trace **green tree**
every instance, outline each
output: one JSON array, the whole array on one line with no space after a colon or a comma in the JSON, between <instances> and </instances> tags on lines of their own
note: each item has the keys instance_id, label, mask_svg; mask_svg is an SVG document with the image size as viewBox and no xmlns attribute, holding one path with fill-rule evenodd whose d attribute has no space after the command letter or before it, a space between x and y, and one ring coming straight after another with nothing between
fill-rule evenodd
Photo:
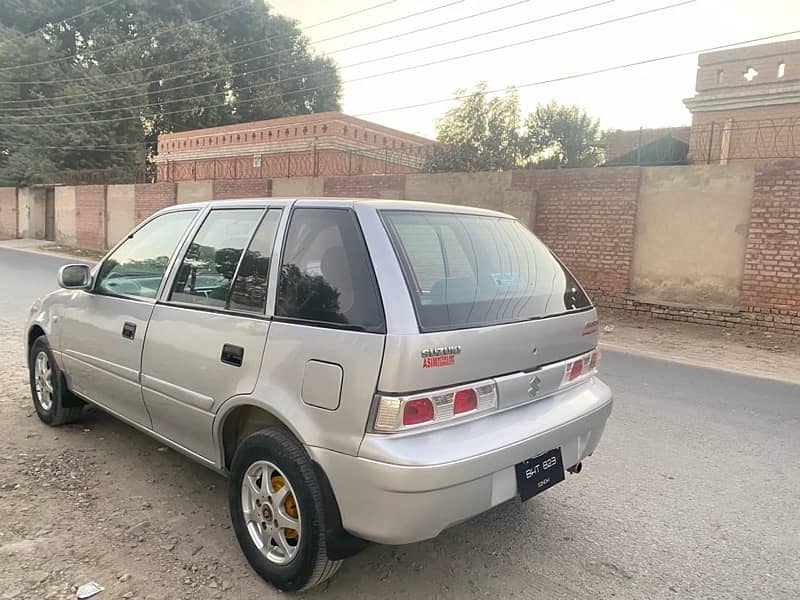
<instances>
[{"instance_id":1,"label":"green tree","mask_svg":"<svg viewBox=\"0 0 800 600\"><path fill-rule=\"evenodd\" d=\"M159 133L339 109L340 81L336 66L329 58L317 55L294 21L274 14L264 0L185 0L176 3L157 0L120 0L93 12L97 3L86 0L4 0L0 5L0 182L31 183L54 177L46 171L141 166L152 156Z\"/></svg>"},{"instance_id":2,"label":"green tree","mask_svg":"<svg viewBox=\"0 0 800 600\"><path fill-rule=\"evenodd\" d=\"M600 143L601 134L599 121L588 116L584 110L577 106L559 105L554 101L545 105L539 105L525 120L525 133L522 137L522 148L525 156L524 160L525 166L552 168L575 167L592 167L603 161L603 155Z\"/></svg>"},{"instance_id":3,"label":"green tree","mask_svg":"<svg viewBox=\"0 0 800 600\"><path fill-rule=\"evenodd\" d=\"M437 121L437 139L440 144L430 155L425 170L434 171L454 170L459 171L499 170L515 168L520 155L520 143L519 130L521 118L519 101L515 88L509 88L504 96L487 99L487 82L480 82L472 93L468 94L465 90L457 90L457 96L464 97L462 101Z\"/></svg>"}]
</instances>

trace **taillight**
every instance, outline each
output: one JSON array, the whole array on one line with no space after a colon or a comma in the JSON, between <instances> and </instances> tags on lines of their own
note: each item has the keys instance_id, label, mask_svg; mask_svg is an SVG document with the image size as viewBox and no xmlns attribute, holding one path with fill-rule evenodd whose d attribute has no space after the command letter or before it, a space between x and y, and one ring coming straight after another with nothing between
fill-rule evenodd
<instances>
[{"instance_id":1,"label":"taillight","mask_svg":"<svg viewBox=\"0 0 800 600\"><path fill-rule=\"evenodd\" d=\"M377 396L376 407L373 429L379 432L394 432L464 417L497 408L497 389L494 381L484 381L479 383L432 391L416 395L400 397L390 396Z\"/></svg>"},{"instance_id":2,"label":"taillight","mask_svg":"<svg viewBox=\"0 0 800 600\"><path fill-rule=\"evenodd\" d=\"M587 377L595 373L599 359L599 350L595 350L570 360L565 363L564 373L562 381L562 385L568 384Z\"/></svg>"},{"instance_id":3,"label":"taillight","mask_svg":"<svg viewBox=\"0 0 800 600\"><path fill-rule=\"evenodd\" d=\"M463 389L455 393L453 404L453 414L460 414L477 409L478 403L476 391L471 388Z\"/></svg>"},{"instance_id":4,"label":"taillight","mask_svg":"<svg viewBox=\"0 0 800 600\"><path fill-rule=\"evenodd\" d=\"M403 410L403 426L412 426L428 422L434 420L434 410L432 402L429 398L418 398L405 403Z\"/></svg>"}]
</instances>

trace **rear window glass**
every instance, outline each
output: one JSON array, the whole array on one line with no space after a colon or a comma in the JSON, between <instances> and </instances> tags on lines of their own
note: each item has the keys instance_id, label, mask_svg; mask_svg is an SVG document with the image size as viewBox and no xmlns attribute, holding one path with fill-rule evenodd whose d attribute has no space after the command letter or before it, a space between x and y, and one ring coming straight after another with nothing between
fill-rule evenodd
<instances>
[{"instance_id":1,"label":"rear window glass","mask_svg":"<svg viewBox=\"0 0 800 600\"><path fill-rule=\"evenodd\" d=\"M520 223L512 219L479 215L451 214L417 211L383 211L382 215L401 264L414 301L421 331L428 331L480 326L540 318L588 308L592 305L585 293L569 272L535 236Z\"/></svg>"}]
</instances>

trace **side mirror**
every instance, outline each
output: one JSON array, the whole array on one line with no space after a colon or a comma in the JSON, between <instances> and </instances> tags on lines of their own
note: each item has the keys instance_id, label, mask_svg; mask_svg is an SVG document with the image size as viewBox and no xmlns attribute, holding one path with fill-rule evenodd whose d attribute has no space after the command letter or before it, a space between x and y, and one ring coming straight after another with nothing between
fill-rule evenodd
<instances>
[{"instance_id":1,"label":"side mirror","mask_svg":"<svg viewBox=\"0 0 800 600\"><path fill-rule=\"evenodd\" d=\"M82 264L69 264L60 268L58 272L57 278L59 286L66 289L88 289L91 285L91 272L89 266Z\"/></svg>"}]
</instances>

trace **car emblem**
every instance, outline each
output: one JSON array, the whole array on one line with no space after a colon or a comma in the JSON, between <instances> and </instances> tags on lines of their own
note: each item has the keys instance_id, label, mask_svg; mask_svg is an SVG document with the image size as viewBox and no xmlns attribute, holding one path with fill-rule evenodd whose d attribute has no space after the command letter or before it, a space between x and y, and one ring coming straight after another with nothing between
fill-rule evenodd
<instances>
[{"instance_id":1,"label":"car emblem","mask_svg":"<svg viewBox=\"0 0 800 600\"><path fill-rule=\"evenodd\" d=\"M534 376L529 382L528 395L532 398L536 396L540 390L541 380L538 376Z\"/></svg>"},{"instance_id":2,"label":"car emblem","mask_svg":"<svg viewBox=\"0 0 800 600\"><path fill-rule=\"evenodd\" d=\"M454 365L456 355L460 354L462 349L461 345L451 345L449 346L428 348L421 350L421 356L423 360L423 368L441 367Z\"/></svg>"}]
</instances>

